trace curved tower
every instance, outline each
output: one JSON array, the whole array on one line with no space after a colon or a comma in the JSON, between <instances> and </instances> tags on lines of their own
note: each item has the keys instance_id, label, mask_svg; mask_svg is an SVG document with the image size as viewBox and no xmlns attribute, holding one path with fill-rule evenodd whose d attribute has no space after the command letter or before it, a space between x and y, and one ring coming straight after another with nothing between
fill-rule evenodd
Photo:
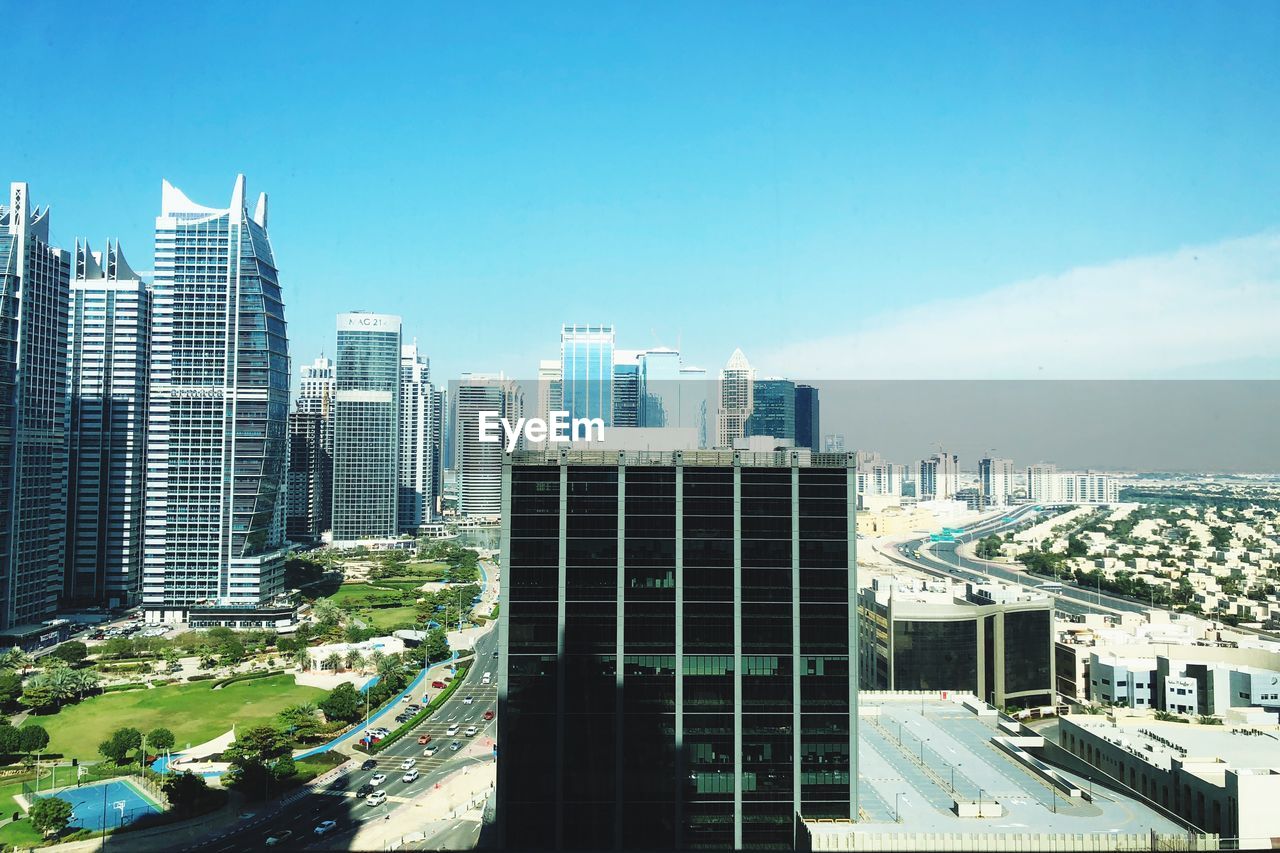
<instances>
[{"instance_id":1,"label":"curved tower","mask_svg":"<svg viewBox=\"0 0 1280 853\"><path fill-rule=\"evenodd\" d=\"M261 607L283 592L284 518L290 367L282 296L267 230L267 197L261 194L251 215L246 205L244 175L240 175L226 209L198 206L165 180L161 213L157 220L149 398L143 603L148 621L259 624L253 613L233 614Z\"/></svg>"}]
</instances>

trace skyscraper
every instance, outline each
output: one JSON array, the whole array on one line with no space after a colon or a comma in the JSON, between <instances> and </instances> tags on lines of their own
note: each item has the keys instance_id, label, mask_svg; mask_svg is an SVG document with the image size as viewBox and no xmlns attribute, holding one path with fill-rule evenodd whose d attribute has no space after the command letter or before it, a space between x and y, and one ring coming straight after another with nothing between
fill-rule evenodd
<instances>
[{"instance_id":1,"label":"skyscraper","mask_svg":"<svg viewBox=\"0 0 1280 853\"><path fill-rule=\"evenodd\" d=\"M615 350L613 373L613 392L612 425L618 427L639 427L640 411L640 351L628 350Z\"/></svg>"},{"instance_id":2,"label":"skyscraper","mask_svg":"<svg viewBox=\"0 0 1280 853\"><path fill-rule=\"evenodd\" d=\"M857 819L857 679L854 480L849 456L821 458L798 453L620 452L609 462L597 451L517 452L503 472L501 659L509 670L499 681L498 841L570 849L666 849L791 847L794 817Z\"/></svg>"},{"instance_id":3,"label":"skyscraper","mask_svg":"<svg viewBox=\"0 0 1280 853\"><path fill-rule=\"evenodd\" d=\"M779 439L790 439L794 441L796 417L796 387L793 381L777 378L754 380L752 409L744 429L744 436L769 436Z\"/></svg>"},{"instance_id":4,"label":"skyscraper","mask_svg":"<svg viewBox=\"0 0 1280 853\"><path fill-rule=\"evenodd\" d=\"M151 303L149 287L129 267L117 243L107 243L104 253L91 252L87 244L76 243L72 283L68 349L69 445L65 603L77 606L129 607L138 603L142 577L147 381Z\"/></svg>"},{"instance_id":5,"label":"skyscraper","mask_svg":"<svg viewBox=\"0 0 1280 853\"><path fill-rule=\"evenodd\" d=\"M983 507L1007 506L1012 496L1014 483L1014 462L1010 459L988 457L979 460L979 488Z\"/></svg>"},{"instance_id":6,"label":"skyscraper","mask_svg":"<svg viewBox=\"0 0 1280 853\"><path fill-rule=\"evenodd\" d=\"M433 518L440 513L443 496L444 451L446 438L451 434L446 424L446 416L450 409L447 398L447 390L443 387L435 388L432 398L431 441L432 463L432 505L429 509Z\"/></svg>"},{"instance_id":7,"label":"skyscraper","mask_svg":"<svg viewBox=\"0 0 1280 853\"><path fill-rule=\"evenodd\" d=\"M797 384L795 388L795 447L808 447L815 452L821 451L820 434L819 392L816 387L805 384Z\"/></svg>"},{"instance_id":8,"label":"skyscraper","mask_svg":"<svg viewBox=\"0 0 1280 853\"><path fill-rule=\"evenodd\" d=\"M300 384L297 407L299 411L323 413L332 406L335 388L334 362L321 354L311 365L305 365L300 368Z\"/></svg>"},{"instance_id":9,"label":"skyscraper","mask_svg":"<svg viewBox=\"0 0 1280 853\"><path fill-rule=\"evenodd\" d=\"M746 423L752 412L753 405L754 373L741 350L736 348L720 376L720 396L717 423L717 437L716 446L722 448L732 448L735 442L745 436Z\"/></svg>"},{"instance_id":10,"label":"skyscraper","mask_svg":"<svg viewBox=\"0 0 1280 853\"><path fill-rule=\"evenodd\" d=\"M536 416L549 421L551 412L563 409L562 361L552 359L540 361L537 375L538 401Z\"/></svg>"},{"instance_id":11,"label":"skyscraper","mask_svg":"<svg viewBox=\"0 0 1280 853\"><path fill-rule=\"evenodd\" d=\"M246 205L244 175L238 176L227 208L209 208L194 203L165 180L161 214L157 218L147 442L147 465L143 604L149 621L183 621L199 607L252 608L270 601L283 590L285 492L290 372L284 307L267 228L267 196L261 193L251 215Z\"/></svg>"},{"instance_id":12,"label":"skyscraper","mask_svg":"<svg viewBox=\"0 0 1280 853\"><path fill-rule=\"evenodd\" d=\"M1054 502L1062 499L1060 480L1056 464L1043 462L1028 466L1026 473L1028 494L1028 499L1033 502Z\"/></svg>"},{"instance_id":13,"label":"skyscraper","mask_svg":"<svg viewBox=\"0 0 1280 853\"><path fill-rule=\"evenodd\" d=\"M334 418L334 459L332 529L334 542L393 537L398 534L398 514L400 439L399 435L401 378L401 317L360 311L337 315Z\"/></svg>"},{"instance_id":14,"label":"skyscraper","mask_svg":"<svg viewBox=\"0 0 1280 853\"><path fill-rule=\"evenodd\" d=\"M331 472L332 466L326 446L327 419L317 412L297 410L289 414L290 453L287 480L287 494L286 535L291 542L306 543L318 541L326 528L321 522L328 514L324 509L330 498L323 473L326 468Z\"/></svg>"},{"instance_id":15,"label":"skyscraper","mask_svg":"<svg viewBox=\"0 0 1280 853\"><path fill-rule=\"evenodd\" d=\"M460 515L483 518L498 518L502 507L502 477L504 450L502 442L480 442L479 437L479 414L487 411L495 418L506 418L513 424L523 415L523 398L520 386L502 375L473 373L463 375L456 387L454 423L455 439L455 474L457 486L457 508Z\"/></svg>"},{"instance_id":16,"label":"skyscraper","mask_svg":"<svg viewBox=\"0 0 1280 853\"><path fill-rule=\"evenodd\" d=\"M36 623L54 613L62 589L66 530L67 424L67 341L70 261L67 251L49 246L49 209L31 208L27 183L12 183L8 206L0 209L0 631Z\"/></svg>"},{"instance_id":17,"label":"skyscraper","mask_svg":"<svg viewBox=\"0 0 1280 853\"><path fill-rule=\"evenodd\" d=\"M606 427L612 425L613 407L613 375L615 334L613 325L563 325L561 333L561 366L563 405L572 418L602 418Z\"/></svg>"},{"instance_id":18,"label":"skyscraper","mask_svg":"<svg viewBox=\"0 0 1280 853\"><path fill-rule=\"evenodd\" d=\"M399 493L398 502L398 528L403 533L416 533L423 524L431 521L435 509L434 438L438 432L434 424L436 399L430 379L429 360L419 352L416 343L402 345L401 356Z\"/></svg>"},{"instance_id":19,"label":"skyscraper","mask_svg":"<svg viewBox=\"0 0 1280 853\"><path fill-rule=\"evenodd\" d=\"M959 488L958 456L941 450L932 456L919 462L916 492L919 501L934 500L948 501L954 499Z\"/></svg>"}]
</instances>

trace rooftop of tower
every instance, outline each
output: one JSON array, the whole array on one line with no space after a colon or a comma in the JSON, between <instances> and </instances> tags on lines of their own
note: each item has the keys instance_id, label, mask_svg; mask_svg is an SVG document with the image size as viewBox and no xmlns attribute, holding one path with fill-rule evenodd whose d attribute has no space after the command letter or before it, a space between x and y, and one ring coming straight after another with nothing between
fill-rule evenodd
<instances>
[{"instance_id":1,"label":"rooftop of tower","mask_svg":"<svg viewBox=\"0 0 1280 853\"><path fill-rule=\"evenodd\" d=\"M742 467L814 467L841 468L854 466L854 455L850 453L813 453L805 449L765 452L718 450L672 451L626 451L549 449L516 451L507 455L512 465L590 465L664 466L707 467L730 467L736 464Z\"/></svg>"}]
</instances>

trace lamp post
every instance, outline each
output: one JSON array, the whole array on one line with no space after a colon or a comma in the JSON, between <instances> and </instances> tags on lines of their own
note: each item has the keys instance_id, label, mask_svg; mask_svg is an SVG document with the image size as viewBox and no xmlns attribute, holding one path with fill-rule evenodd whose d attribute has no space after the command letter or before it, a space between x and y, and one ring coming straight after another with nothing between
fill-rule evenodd
<instances>
[{"instance_id":1,"label":"lamp post","mask_svg":"<svg viewBox=\"0 0 1280 853\"><path fill-rule=\"evenodd\" d=\"M896 792L895 795L895 822L900 823L901 821L900 816L899 801L902 796L902 792Z\"/></svg>"}]
</instances>

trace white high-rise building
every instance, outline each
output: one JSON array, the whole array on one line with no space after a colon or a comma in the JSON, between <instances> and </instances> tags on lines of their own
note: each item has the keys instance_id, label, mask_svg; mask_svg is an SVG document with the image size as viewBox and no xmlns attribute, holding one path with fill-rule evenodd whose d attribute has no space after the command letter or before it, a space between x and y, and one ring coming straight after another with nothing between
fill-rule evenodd
<instances>
[{"instance_id":1,"label":"white high-rise building","mask_svg":"<svg viewBox=\"0 0 1280 853\"><path fill-rule=\"evenodd\" d=\"M1119 481L1105 474L1086 471L1060 474L1060 500L1067 503L1082 504L1111 504L1119 502Z\"/></svg>"},{"instance_id":2,"label":"white high-rise building","mask_svg":"<svg viewBox=\"0 0 1280 853\"><path fill-rule=\"evenodd\" d=\"M332 533L335 542L391 538L399 533L398 498L399 494L401 359L401 317L367 312L350 312L337 315L337 355L335 375Z\"/></svg>"},{"instance_id":3,"label":"white high-rise building","mask_svg":"<svg viewBox=\"0 0 1280 853\"><path fill-rule=\"evenodd\" d=\"M456 387L454 404L455 454L455 473L457 493L457 510L463 517L498 518L501 512L502 472L504 449L503 442L480 442L479 437L479 414L483 411L491 412L493 418L505 418L513 425L523 414L523 396L519 385L500 374L464 373Z\"/></svg>"},{"instance_id":4,"label":"white high-rise building","mask_svg":"<svg viewBox=\"0 0 1280 853\"><path fill-rule=\"evenodd\" d=\"M1014 464L1012 459L985 457L979 460L979 486L982 506L987 507L1002 507L1008 505L1014 488Z\"/></svg>"},{"instance_id":5,"label":"white high-rise building","mask_svg":"<svg viewBox=\"0 0 1280 853\"><path fill-rule=\"evenodd\" d=\"M720 396L717 423L717 447L732 449L737 441L744 437L746 423L753 409L754 372L740 349L735 349L720 376Z\"/></svg>"},{"instance_id":6,"label":"white high-rise building","mask_svg":"<svg viewBox=\"0 0 1280 853\"><path fill-rule=\"evenodd\" d=\"M561 326L561 382L563 409L569 412L571 418L601 418L606 426L612 425L615 333L613 325L566 325Z\"/></svg>"},{"instance_id":7,"label":"white high-rise building","mask_svg":"<svg viewBox=\"0 0 1280 853\"><path fill-rule=\"evenodd\" d=\"M437 433L435 422L436 397L430 379L429 359L420 354L416 343L402 345L401 355L399 495L398 500L399 528L401 532L414 533L424 524L431 521L435 508L434 439Z\"/></svg>"},{"instance_id":8,"label":"white high-rise building","mask_svg":"<svg viewBox=\"0 0 1280 853\"><path fill-rule=\"evenodd\" d=\"M922 501L931 500L949 501L954 499L959 489L959 479L958 456L941 450L932 456L919 462L916 491L918 500Z\"/></svg>"},{"instance_id":9,"label":"white high-rise building","mask_svg":"<svg viewBox=\"0 0 1280 853\"><path fill-rule=\"evenodd\" d=\"M300 385L297 406L297 410L302 412L327 414L332 405L335 388L335 371L333 361L321 354L311 365L305 365L300 368Z\"/></svg>"},{"instance_id":10,"label":"white high-rise building","mask_svg":"<svg viewBox=\"0 0 1280 853\"><path fill-rule=\"evenodd\" d=\"M62 589L66 531L67 425L67 342L70 253L49 245L49 209L31 208L27 183L12 183L8 206L0 206L0 630L35 625L53 615Z\"/></svg>"},{"instance_id":11,"label":"white high-rise building","mask_svg":"<svg viewBox=\"0 0 1280 853\"><path fill-rule=\"evenodd\" d=\"M562 365L560 360L552 359L548 360L540 360L537 377L537 389L538 393L537 416L549 421L551 412L563 410L563 398Z\"/></svg>"},{"instance_id":12,"label":"white high-rise building","mask_svg":"<svg viewBox=\"0 0 1280 853\"><path fill-rule=\"evenodd\" d=\"M141 590L148 356L151 304L149 287L129 267L117 243L108 243L104 252L91 252L88 245L77 241L72 282L68 350L70 419L65 602L78 606L102 606L112 608L136 605Z\"/></svg>"},{"instance_id":13,"label":"white high-rise building","mask_svg":"<svg viewBox=\"0 0 1280 853\"><path fill-rule=\"evenodd\" d=\"M1028 493L1029 500L1034 503L1058 502L1062 499L1059 474L1055 464L1043 462L1029 465L1026 472Z\"/></svg>"},{"instance_id":14,"label":"white high-rise building","mask_svg":"<svg viewBox=\"0 0 1280 853\"><path fill-rule=\"evenodd\" d=\"M267 230L267 196L262 193L250 214L241 174L225 209L199 206L166 181L163 186L161 215L157 217L147 435L147 468L144 533L143 604L148 621L252 624L251 615L221 618L209 610L264 607L283 591L285 497L290 371L283 301Z\"/></svg>"}]
</instances>

